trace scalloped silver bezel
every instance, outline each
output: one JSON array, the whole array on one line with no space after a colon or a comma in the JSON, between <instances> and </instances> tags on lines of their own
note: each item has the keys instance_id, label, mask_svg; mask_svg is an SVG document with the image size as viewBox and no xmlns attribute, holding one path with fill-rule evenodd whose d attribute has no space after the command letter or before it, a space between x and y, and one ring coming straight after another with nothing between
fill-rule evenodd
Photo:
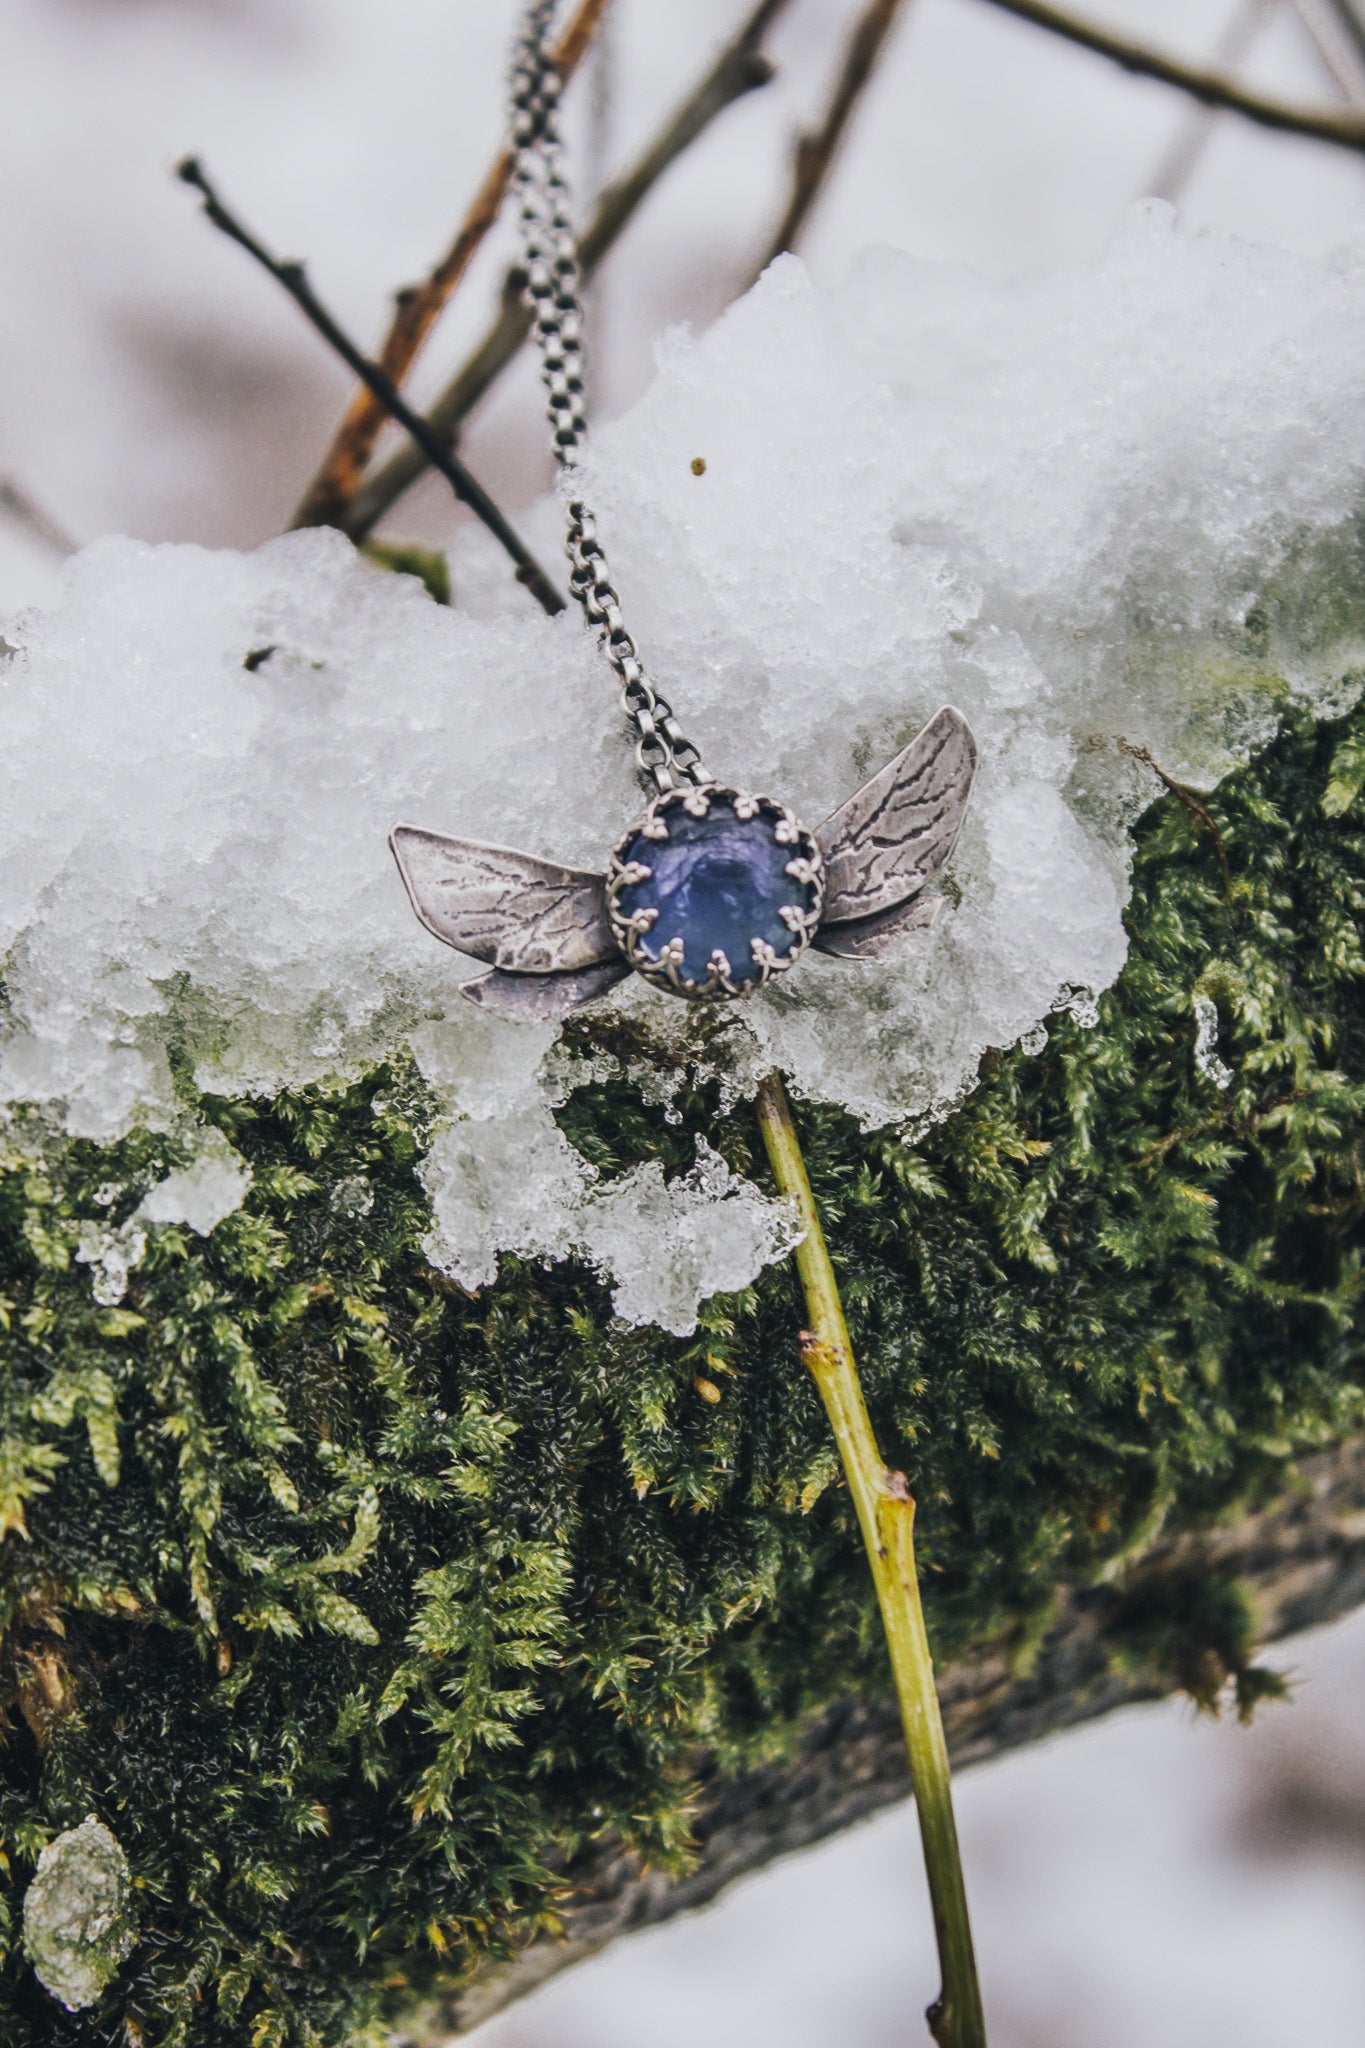
<instances>
[{"instance_id":1,"label":"scalloped silver bezel","mask_svg":"<svg viewBox=\"0 0 1365 2048\"><path fill-rule=\"evenodd\" d=\"M819 845L787 806L771 798L717 784L674 788L660 794L622 836L609 859L606 878L607 909L613 936L630 966L652 984L693 1001L716 1001L743 998L792 966L810 946L820 922L825 895L824 864ZM623 850L640 835L654 839L667 838L667 811L681 807L694 815L704 815L714 797L730 798L737 816L747 819L762 815L773 820L775 840L792 848L788 870L812 892L805 911L784 905L782 916L795 933L795 944L786 955L779 955L763 940L752 941L758 972L752 981L735 982L729 961L718 952L712 956L705 983L684 979L670 947L658 961L643 954L637 941L658 919L655 909L625 915L619 905L620 892L641 879L638 862L626 863Z\"/></svg>"}]
</instances>

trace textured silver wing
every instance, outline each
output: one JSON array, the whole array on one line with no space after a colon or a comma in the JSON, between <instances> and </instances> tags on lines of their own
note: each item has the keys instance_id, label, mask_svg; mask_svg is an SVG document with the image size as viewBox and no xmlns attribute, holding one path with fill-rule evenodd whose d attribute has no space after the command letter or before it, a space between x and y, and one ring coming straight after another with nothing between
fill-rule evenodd
<instances>
[{"instance_id":1,"label":"textured silver wing","mask_svg":"<svg viewBox=\"0 0 1365 2048\"><path fill-rule=\"evenodd\" d=\"M928 931L936 921L944 903L941 895L919 893L907 902L868 918L831 926L822 924L812 943L816 949L838 957L862 961L880 960L895 950L906 937Z\"/></svg>"},{"instance_id":2,"label":"textured silver wing","mask_svg":"<svg viewBox=\"0 0 1365 2048\"><path fill-rule=\"evenodd\" d=\"M510 974L550 974L580 971L620 957L607 917L605 877L568 869L520 852L401 825L390 833L390 845L416 915L429 932L450 946Z\"/></svg>"},{"instance_id":3,"label":"textured silver wing","mask_svg":"<svg viewBox=\"0 0 1365 2048\"><path fill-rule=\"evenodd\" d=\"M961 826L977 764L975 740L963 716L952 708L943 708L903 750L815 831L826 865L826 890L821 929L870 917L900 905L938 875L949 858Z\"/></svg>"},{"instance_id":4,"label":"textured silver wing","mask_svg":"<svg viewBox=\"0 0 1365 2048\"><path fill-rule=\"evenodd\" d=\"M462 984L461 994L482 1009L504 1018L527 1023L553 1023L605 993L631 971L625 959L618 954L616 958L577 972L554 974L505 973L498 969Z\"/></svg>"}]
</instances>

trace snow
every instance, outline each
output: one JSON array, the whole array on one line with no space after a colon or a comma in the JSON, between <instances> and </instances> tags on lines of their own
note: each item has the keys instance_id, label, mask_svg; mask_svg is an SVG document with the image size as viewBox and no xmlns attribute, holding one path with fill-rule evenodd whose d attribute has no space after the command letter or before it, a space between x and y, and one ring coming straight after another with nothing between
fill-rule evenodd
<instances>
[{"instance_id":1,"label":"snow","mask_svg":"<svg viewBox=\"0 0 1365 2048\"><path fill-rule=\"evenodd\" d=\"M1207 994L1196 992L1191 1000L1196 1022L1196 1037L1193 1056L1195 1065L1201 1074L1218 1089L1225 1090L1231 1086L1233 1074L1217 1053L1220 1023L1216 1004Z\"/></svg>"},{"instance_id":2,"label":"snow","mask_svg":"<svg viewBox=\"0 0 1365 2048\"><path fill-rule=\"evenodd\" d=\"M782 796L813 826L947 701L968 715L983 758L943 917L922 948L877 968L815 958L719 1023L631 981L608 1001L637 1020L655 1100L682 1071L717 1075L734 1098L776 1063L800 1092L909 1131L959 1098L986 1047L1012 1045L1066 1004L1082 1012L1121 969L1129 825L1157 785L1128 749L1144 747L1169 775L1206 787L1271 731L1284 689L1319 708L1344 708L1365 654L1365 600L1348 570L1365 450L1365 264L1358 252L1324 262L1176 229L1169 208L1146 203L1098 260L1010 282L874 249L832 290L785 258L701 340L671 334L645 398L598 440L591 487L633 627L660 682L720 776ZM602 1185L560 1134L551 1112L587 1074L548 1030L502 1024L455 1000L465 964L416 925L384 842L399 819L596 867L641 805L609 675L575 617L539 616L479 535L455 550L462 611L437 608L414 581L369 568L336 534L308 531L245 553L107 539L72 561L56 603L3 623L15 654L0 663L0 947L8 956L0 1097L47 1103L75 1133L110 1138L141 1117L176 1122L168 1045L188 1046L201 1085L228 1093L298 1085L411 1045L445 1112L422 1172L433 1206L432 1257L469 1288L491 1278L499 1248L550 1257L574 1248L615 1279L617 1313L686 1332L706 1294L742 1284L792 1242L788 1213L703 1152L693 1176L667 1187L655 1168ZM158 1196L194 1227L232 1192L219 1174ZM526 522L553 560L559 514L548 500Z\"/></svg>"},{"instance_id":3,"label":"snow","mask_svg":"<svg viewBox=\"0 0 1365 2048\"><path fill-rule=\"evenodd\" d=\"M91 1267L91 1291L96 1302L105 1307L117 1306L125 1296L131 1272L140 1264L146 1249L146 1232L133 1217L119 1227L104 1227L87 1220L80 1224L75 1262Z\"/></svg>"},{"instance_id":4,"label":"snow","mask_svg":"<svg viewBox=\"0 0 1365 2048\"><path fill-rule=\"evenodd\" d=\"M174 1171L150 1188L137 1209L137 1216L156 1224L184 1224L201 1236L208 1237L220 1221L240 1207L253 1180L250 1170L221 1133L211 1128L196 1138L196 1155L186 1167Z\"/></svg>"},{"instance_id":5,"label":"snow","mask_svg":"<svg viewBox=\"0 0 1365 2048\"><path fill-rule=\"evenodd\" d=\"M24 1899L24 1938L26 1951L42 1984L69 2012L93 2006L133 1944L132 1881L124 1850L112 1832L92 1814L79 1826L61 1833L44 1847Z\"/></svg>"}]
</instances>

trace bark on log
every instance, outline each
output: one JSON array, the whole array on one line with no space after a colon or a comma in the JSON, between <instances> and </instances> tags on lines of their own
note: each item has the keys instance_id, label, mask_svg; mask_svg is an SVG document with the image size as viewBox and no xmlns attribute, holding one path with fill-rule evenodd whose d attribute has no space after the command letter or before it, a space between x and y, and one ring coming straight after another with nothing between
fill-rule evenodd
<instances>
[{"instance_id":1,"label":"bark on log","mask_svg":"<svg viewBox=\"0 0 1365 2048\"><path fill-rule=\"evenodd\" d=\"M1123 1574L1101 1587L1063 1588L1041 1651L1021 1675L1004 1648L948 1668L939 1682L946 1726L956 1769L1172 1689L1152 1673L1121 1667L1115 1658L1116 1628L1134 1596L1159 1597L1161 1589L1206 1574L1234 1576L1251 1592L1265 1643L1327 1621L1365 1601L1365 1439L1301 1460L1299 1489L1262 1512L1230 1526L1178 1533L1155 1544ZM602 1844L564 1871L563 1938L537 1940L510 1962L488 1966L455 2000L429 2012L401 2038L423 2048L468 2031L566 1968L622 1936L711 1901L729 1882L789 1852L807 1846L908 1795L906 1763L895 1702L888 1699L842 1704L819 1717L790 1761L727 1780L704 1756L698 1761L697 1864L682 1881L645 1870L616 1844Z\"/></svg>"}]
</instances>

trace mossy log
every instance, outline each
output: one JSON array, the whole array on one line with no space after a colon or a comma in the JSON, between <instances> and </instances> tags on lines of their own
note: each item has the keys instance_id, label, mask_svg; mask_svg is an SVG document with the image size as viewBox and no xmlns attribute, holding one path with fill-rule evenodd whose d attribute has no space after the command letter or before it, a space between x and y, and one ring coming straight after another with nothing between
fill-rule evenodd
<instances>
[{"instance_id":1,"label":"mossy log","mask_svg":"<svg viewBox=\"0 0 1365 2048\"><path fill-rule=\"evenodd\" d=\"M1182 1690L1220 1688L1227 1673L1201 1630L1187 1632L1191 1599L1198 1610L1232 1586L1249 1603L1257 1641L1266 1643L1328 1621L1365 1601L1365 1439L1303 1459L1287 1496L1257 1515L1160 1540L1135 1568L1108 1584L1059 1587L1047 1633L1023 1665L1004 1643L948 1667L938 1684L950 1749L957 1770L1115 1710ZM903 1732L895 1699L844 1699L815 1717L791 1757L755 1770L728 1774L704 1751L695 1758L694 1861L683 1876L648 1867L616 1838L596 1843L560 1870L560 1926L506 1960L487 1963L460 1991L439 1998L402 2028L402 2038L428 2048L472 2028L621 1935L658 1924L712 1900L728 1883L792 1851L803 1849L910 1795Z\"/></svg>"},{"instance_id":2,"label":"mossy log","mask_svg":"<svg viewBox=\"0 0 1365 2048\"><path fill-rule=\"evenodd\" d=\"M101 1245L137 1252L131 1219L147 1187L187 1157L183 1139L145 1130L103 1149L18 1115L5 1130L0 1175L0 1701L1 2037L22 2048L277 2048L373 2040L422 2011L485 2008L558 1957L712 1892L727 1874L832 1828L903 1790L875 1609L817 1398L797 1363L800 1303L787 1267L708 1307L693 1340L621 1327L592 1273L504 1260L497 1286L471 1299L425 1264L420 1154L433 1110L411 1069L400 1064L266 1102L185 1097L252 1165L250 1196L204 1240L176 1225L151 1231L117 1304L91 1291ZM881 1443L916 1491L927 1606L961 1758L1174 1686L1248 1710L1275 1685L1254 1663L1258 1633L1315 1620L1361 1595L1365 1390L1360 1255L1365 1126L1365 716L1322 725L1290 712L1274 745L1202 803L1173 792L1141 821L1130 913L1131 958L1091 1029L1060 1013L1043 1051L992 1056L969 1102L913 1142L804 1104L802 1129ZM137 1940L94 2006L68 2014L43 1991L22 1946L22 1902L41 1848L93 1815L117 1838L132 1876ZM763 1177L756 1126L697 1085L677 1127L623 1084L582 1088L560 1112L565 1133L607 1174L652 1157L685 1171L701 1130L734 1168ZM611 1019L574 1026L601 1049L648 1057Z\"/></svg>"}]
</instances>

